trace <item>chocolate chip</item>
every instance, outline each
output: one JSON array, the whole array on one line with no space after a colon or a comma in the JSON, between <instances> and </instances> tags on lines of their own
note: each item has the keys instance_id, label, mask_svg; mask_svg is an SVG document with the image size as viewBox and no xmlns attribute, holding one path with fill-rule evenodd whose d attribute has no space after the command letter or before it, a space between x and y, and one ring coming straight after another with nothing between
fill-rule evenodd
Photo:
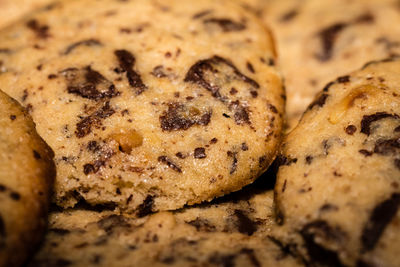
<instances>
[{"instance_id":1,"label":"chocolate chip","mask_svg":"<svg viewBox=\"0 0 400 267\"><path fill-rule=\"evenodd\" d=\"M95 169L93 165L91 164L85 164L83 167L83 171L85 175L87 175L91 173L94 173L95 171Z\"/></svg>"},{"instance_id":2,"label":"chocolate chip","mask_svg":"<svg viewBox=\"0 0 400 267\"><path fill-rule=\"evenodd\" d=\"M154 196L148 195L145 199L143 203L139 205L137 215L139 218L142 217L146 216L152 213L153 211L154 200Z\"/></svg>"},{"instance_id":3,"label":"chocolate chip","mask_svg":"<svg viewBox=\"0 0 400 267\"><path fill-rule=\"evenodd\" d=\"M165 74L164 67L161 65L157 65L159 66L154 67L153 71L150 73L154 76L158 78L163 78L168 76Z\"/></svg>"},{"instance_id":4,"label":"chocolate chip","mask_svg":"<svg viewBox=\"0 0 400 267\"><path fill-rule=\"evenodd\" d=\"M35 150L33 150L33 152L34 158L38 160L41 159L41 155L39 154L40 153Z\"/></svg>"},{"instance_id":5,"label":"chocolate chip","mask_svg":"<svg viewBox=\"0 0 400 267\"><path fill-rule=\"evenodd\" d=\"M392 139L386 140L378 139L376 142L374 149L374 153L380 154L382 155L397 154L397 153L400 148L400 139Z\"/></svg>"},{"instance_id":6,"label":"chocolate chip","mask_svg":"<svg viewBox=\"0 0 400 267\"><path fill-rule=\"evenodd\" d=\"M362 149L358 151L360 152L359 153L363 154L365 157L368 157L373 155L373 152L367 151L369 150Z\"/></svg>"},{"instance_id":7,"label":"chocolate chip","mask_svg":"<svg viewBox=\"0 0 400 267\"><path fill-rule=\"evenodd\" d=\"M246 25L245 25L242 23L236 22L230 19L226 18L211 18L203 20L203 23L207 25L208 24L212 24L217 25L221 28L223 32L242 31L246 29Z\"/></svg>"},{"instance_id":8,"label":"chocolate chip","mask_svg":"<svg viewBox=\"0 0 400 267\"><path fill-rule=\"evenodd\" d=\"M236 209L234 212L235 217L236 216L238 224L238 229L240 233L246 234L250 236L255 232L257 231L257 224L254 222L241 210Z\"/></svg>"},{"instance_id":9,"label":"chocolate chip","mask_svg":"<svg viewBox=\"0 0 400 267\"><path fill-rule=\"evenodd\" d=\"M213 138L210 140L210 144L214 144L218 142L218 139L217 138Z\"/></svg>"},{"instance_id":10,"label":"chocolate chip","mask_svg":"<svg viewBox=\"0 0 400 267\"><path fill-rule=\"evenodd\" d=\"M230 170L230 174L232 174L236 171L237 167L238 160L237 157L237 152L227 151L227 156L232 158L233 159Z\"/></svg>"},{"instance_id":11,"label":"chocolate chip","mask_svg":"<svg viewBox=\"0 0 400 267\"><path fill-rule=\"evenodd\" d=\"M246 143L244 143L246 142L242 143L241 147L242 151L247 151L249 149Z\"/></svg>"},{"instance_id":12,"label":"chocolate chip","mask_svg":"<svg viewBox=\"0 0 400 267\"><path fill-rule=\"evenodd\" d=\"M319 239L326 240L337 242L342 234L338 229L334 229L326 222L322 220L317 220L307 224L301 229L300 234L305 242L305 246L310 257L313 262L318 263L324 266L340 267L344 266L341 262L337 252L325 247L315 240Z\"/></svg>"},{"instance_id":13,"label":"chocolate chip","mask_svg":"<svg viewBox=\"0 0 400 267\"><path fill-rule=\"evenodd\" d=\"M13 121L16 119L16 115L10 115L10 119Z\"/></svg>"},{"instance_id":14,"label":"chocolate chip","mask_svg":"<svg viewBox=\"0 0 400 267\"><path fill-rule=\"evenodd\" d=\"M110 107L109 102L108 100L101 108L90 115L81 119L81 121L76 124L76 129L75 133L78 138L81 138L87 135L92 132L92 127L100 128L102 124L102 120L103 120L111 116L115 113L115 110Z\"/></svg>"},{"instance_id":15,"label":"chocolate chip","mask_svg":"<svg viewBox=\"0 0 400 267\"><path fill-rule=\"evenodd\" d=\"M295 18L298 14L298 10L294 9L290 10L282 15L279 19L280 22L284 22L285 23L290 21Z\"/></svg>"},{"instance_id":16,"label":"chocolate chip","mask_svg":"<svg viewBox=\"0 0 400 267\"><path fill-rule=\"evenodd\" d=\"M62 53L63 55L67 55L69 54L78 47L81 46L89 46L87 47L94 46L102 46L102 44L99 40L95 39L86 39L72 44L67 47Z\"/></svg>"},{"instance_id":17,"label":"chocolate chip","mask_svg":"<svg viewBox=\"0 0 400 267\"><path fill-rule=\"evenodd\" d=\"M321 40L322 46L322 50L321 54L318 54L317 57L320 61L325 61L329 60L332 56L334 44L336 40L339 33L348 26L346 23L336 23L320 31L318 34Z\"/></svg>"},{"instance_id":18,"label":"chocolate chip","mask_svg":"<svg viewBox=\"0 0 400 267\"><path fill-rule=\"evenodd\" d=\"M136 91L136 95L139 95L144 92L147 88L147 87L143 82L139 74L133 69L135 64L136 59L135 58L129 51L125 50L116 50L114 53L116 56L119 62L120 68L126 72L126 76L131 87L133 87Z\"/></svg>"},{"instance_id":19,"label":"chocolate chip","mask_svg":"<svg viewBox=\"0 0 400 267\"><path fill-rule=\"evenodd\" d=\"M313 156L308 155L308 157L307 155L305 159L306 163L306 164L310 165L311 164L313 160Z\"/></svg>"},{"instance_id":20,"label":"chocolate chip","mask_svg":"<svg viewBox=\"0 0 400 267\"><path fill-rule=\"evenodd\" d=\"M314 100L308 107L307 109L310 110L314 107L316 106L321 107L323 107L329 95L330 94L322 93L319 97Z\"/></svg>"},{"instance_id":21,"label":"chocolate chip","mask_svg":"<svg viewBox=\"0 0 400 267\"><path fill-rule=\"evenodd\" d=\"M356 126L352 125L350 125L345 128L345 132L349 135L353 135L357 130Z\"/></svg>"},{"instance_id":22,"label":"chocolate chip","mask_svg":"<svg viewBox=\"0 0 400 267\"><path fill-rule=\"evenodd\" d=\"M346 83L350 81L350 76L348 75L344 76L342 76L337 79L338 83Z\"/></svg>"},{"instance_id":23,"label":"chocolate chip","mask_svg":"<svg viewBox=\"0 0 400 267\"><path fill-rule=\"evenodd\" d=\"M61 72L64 76L68 83L67 89L68 93L74 94L86 98L97 101L101 99L114 97L120 94L115 88L116 87L101 74L93 69L89 66L85 68L81 69L74 68L70 68L66 69Z\"/></svg>"},{"instance_id":24,"label":"chocolate chip","mask_svg":"<svg viewBox=\"0 0 400 267\"><path fill-rule=\"evenodd\" d=\"M21 195L17 192L11 192L10 194L10 198L15 201L19 201L21 197Z\"/></svg>"},{"instance_id":25,"label":"chocolate chip","mask_svg":"<svg viewBox=\"0 0 400 267\"><path fill-rule=\"evenodd\" d=\"M50 35L48 31L49 31L49 26L45 25L40 25L37 20L33 19L32 19L27 22L27 27L36 33L37 37L42 39L46 39L51 36Z\"/></svg>"},{"instance_id":26,"label":"chocolate chip","mask_svg":"<svg viewBox=\"0 0 400 267\"><path fill-rule=\"evenodd\" d=\"M377 112L377 113L370 115L364 115L362 120L361 123L361 133L363 133L369 136L371 132L371 125L372 123L385 118L389 118L400 119L400 117L396 114L389 114L385 112Z\"/></svg>"},{"instance_id":27,"label":"chocolate chip","mask_svg":"<svg viewBox=\"0 0 400 267\"><path fill-rule=\"evenodd\" d=\"M372 251L379 240L383 232L387 226L392 220L395 216L397 212L400 205L400 193L393 193L390 198L380 203L375 207L370 215L369 219L363 229L361 238L362 248L362 252Z\"/></svg>"},{"instance_id":28,"label":"chocolate chip","mask_svg":"<svg viewBox=\"0 0 400 267\"><path fill-rule=\"evenodd\" d=\"M201 147L199 147L195 149L194 152L194 158L199 159L207 158L206 157L205 148Z\"/></svg>"},{"instance_id":29,"label":"chocolate chip","mask_svg":"<svg viewBox=\"0 0 400 267\"><path fill-rule=\"evenodd\" d=\"M161 114L159 118L161 127L164 131L186 130L195 125L205 126L209 124L211 118L212 112L211 110L202 112L195 107L190 107L178 102L168 103L168 109Z\"/></svg>"},{"instance_id":30,"label":"chocolate chip","mask_svg":"<svg viewBox=\"0 0 400 267\"><path fill-rule=\"evenodd\" d=\"M180 167L179 167L174 163L166 156L159 156L158 159L158 161L165 164L169 167L175 171L179 173L182 173L182 171Z\"/></svg>"},{"instance_id":31,"label":"chocolate chip","mask_svg":"<svg viewBox=\"0 0 400 267\"><path fill-rule=\"evenodd\" d=\"M250 62L247 62L246 64L247 68L251 73L255 73L255 70L253 66Z\"/></svg>"}]
</instances>

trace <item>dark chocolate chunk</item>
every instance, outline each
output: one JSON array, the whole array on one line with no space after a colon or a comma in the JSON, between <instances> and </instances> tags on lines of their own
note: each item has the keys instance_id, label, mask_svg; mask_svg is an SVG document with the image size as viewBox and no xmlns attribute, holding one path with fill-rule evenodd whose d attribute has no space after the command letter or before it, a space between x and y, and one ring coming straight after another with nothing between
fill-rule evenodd
<instances>
[{"instance_id":1,"label":"dark chocolate chunk","mask_svg":"<svg viewBox=\"0 0 400 267\"><path fill-rule=\"evenodd\" d=\"M246 67L247 65L247 68L251 73L255 73L255 70L253 66L250 62L247 62Z\"/></svg>"},{"instance_id":2,"label":"dark chocolate chunk","mask_svg":"<svg viewBox=\"0 0 400 267\"><path fill-rule=\"evenodd\" d=\"M368 157L373 155L373 152L367 151L369 150L362 149L358 151L360 152L359 153L363 154L365 157Z\"/></svg>"},{"instance_id":3,"label":"dark chocolate chunk","mask_svg":"<svg viewBox=\"0 0 400 267\"><path fill-rule=\"evenodd\" d=\"M194 152L194 158L199 159L207 158L206 157L205 148L201 147L199 147L195 149Z\"/></svg>"},{"instance_id":4,"label":"dark chocolate chunk","mask_svg":"<svg viewBox=\"0 0 400 267\"><path fill-rule=\"evenodd\" d=\"M67 55L69 54L75 49L80 46L101 46L102 44L99 40L95 39L86 39L72 44L67 47L62 53L63 55Z\"/></svg>"},{"instance_id":5,"label":"dark chocolate chunk","mask_svg":"<svg viewBox=\"0 0 400 267\"><path fill-rule=\"evenodd\" d=\"M66 229L58 228L50 228L48 231L56 234L62 236L66 235L70 233L70 230Z\"/></svg>"},{"instance_id":6,"label":"dark chocolate chunk","mask_svg":"<svg viewBox=\"0 0 400 267\"><path fill-rule=\"evenodd\" d=\"M339 82L337 83L346 83L350 81L350 77L351 76L348 75L344 76L338 77L337 81Z\"/></svg>"},{"instance_id":7,"label":"dark chocolate chunk","mask_svg":"<svg viewBox=\"0 0 400 267\"><path fill-rule=\"evenodd\" d=\"M154 196L148 195L145 199L143 203L139 205L137 215L139 217L143 217L148 215L152 213L153 211L154 200Z\"/></svg>"},{"instance_id":8,"label":"dark chocolate chunk","mask_svg":"<svg viewBox=\"0 0 400 267\"><path fill-rule=\"evenodd\" d=\"M293 163L297 163L297 158L291 158L290 156L278 155L277 160L276 158L276 163L278 167L281 166L289 166Z\"/></svg>"},{"instance_id":9,"label":"dark chocolate chunk","mask_svg":"<svg viewBox=\"0 0 400 267\"><path fill-rule=\"evenodd\" d=\"M39 154L40 153L35 150L33 150L33 152L34 158L38 160L41 159L41 155Z\"/></svg>"},{"instance_id":10,"label":"dark chocolate chunk","mask_svg":"<svg viewBox=\"0 0 400 267\"><path fill-rule=\"evenodd\" d=\"M115 88L114 84L107 80L103 75L98 72L94 70L89 66L82 69L72 68L65 69L61 72L64 76L68 84L67 89L68 93L74 94L86 98L97 101L106 98L110 98L116 96L120 94Z\"/></svg>"},{"instance_id":11,"label":"dark chocolate chunk","mask_svg":"<svg viewBox=\"0 0 400 267\"><path fill-rule=\"evenodd\" d=\"M157 65L159 66L154 67L153 71L150 73L154 76L158 78L162 78L167 77L167 74L165 74L164 69L165 68L161 65Z\"/></svg>"},{"instance_id":12,"label":"dark chocolate chunk","mask_svg":"<svg viewBox=\"0 0 400 267\"><path fill-rule=\"evenodd\" d=\"M300 233L305 243L306 248L310 258L312 262L318 263L324 266L340 267L345 266L341 262L337 252L324 247L315 241L319 238L332 240L334 241L339 239L342 233L339 233L337 229L333 229L326 221L318 220L307 224L301 229Z\"/></svg>"},{"instance_id":13,"label":"dark chocolate chunk","mask_svg":"<svg viewBox=\"0 0 400 267\"><path fill-rule=\"evenodd\" d=\"M31 19L26 24L28 28L35 32L35 33L38 38L45 39L46 39L51 36L50 35L48 31L49 31L49 26L45 25L40 25L37 20L33 19Z\"/></svg>"},{"instance_id":14,"label":"dark chocolate chunk","mask_svg":"<svg viewBox=\"0 0 400 267\"><path fill-rule=\"evenodd\" d=\"M338 35L344 28L348 26L347 24L343 23L336 23L320 31L318 34L321 40L322 46L322 52L316 56L321 61L325 61L329 60L332 56L334 44L336 40Z\"/></svg>"},{"instance_id":15,"label":"dark chocolate chunk","mask_svg":"<svg viewBox=\"0 0 400 267\"><path fill-rule=\"evenodd\" d=\"M290 21L295 18L298 14L298 10L294 9L290 10L282 15L279 20L280 22L284 22L285 23Z\"/></svg>"},{"instance_id":16,"label":"dark chocolate chunk","mask_svg":"<svg viewBox=\"0 0 400 267\"><path fill-rule=\"evenodd\" d=\"M244 143L246 142L242 143L241 147L242 151L247 151L249 149L246 143Z\"/></svg>"},{"instance_id":17,"label":"dark chocolate chunk","mask_svg":"<svg viewBox=\"0 0 400 267\"><path fill-rule=\"evenodd\" d=\"M10 115L10 119L13 121L16 119L16 115Z\"/></svg>"},{"instance_id":18,"label":"dark chocolate chunk","mask_svg":"<svg viewBox=\"0 0 400 267\"><path fill-rule=\"evenodd\" d=\"M81 138L87 135L92 131L92 127L100 128L102 124L102 120L107 118L111 116L115 113L114 109L110 107L108 100L100 109L96 111L92 114L88 116L83 118L81 121L76 124L76 129L75 133L78 138Z\"/></svg>"},{"instance_id":19,"label":"dark chocolate chunk","mask_svg":"<svg viewBox=\"0 0 400 267\"><path fill-rule=\"evenodd\" d=\"M85 164L83 167L83 171L85 175L87 175L91 173L94 173L95 171L95 169L93 165L91 164Z\"/></svg>"},{"instance_id":20,"label":"dark chocolate chunk","mask_svg":"<svg viewBox=\"0 0 400 267\"><path fill-rule=\"evenodd\" d=\"M361 239L362 247L362 252L371 251L375 246L378 242L382 234L387 226L392 220L395 216L399 208L400 204L400 193L393 193L390 198L378 204L373 210L370 216L368 221L364 227L362 233Z\"/></svg>"},{"instance_id":21,"label":"dark chocolate chunk","mask_svg":"<svg viewBox=\"0 0 400 267\"><path fill-rule=\"evenodd\" d=\"M233 64L233 63L226 59L218 56L213 56L212 58L199 61L192 66L187 73L184 81L194 83L199 85L212 93L214 97L221 98L218 94L219 88L214 85L213 81L210 81L206 73L209 72L214 77L219 73L218 66L227 67L232 71L235 77L234 78L245 82L256 88L256 89L260 87L258 83L250 78L242 74Z\"/></svg>"},{"instance_id":22,"label":"dark chocolate chunk","mask_svg":"<svg viewBox=\"0 0 400 267\"><path fill-rule=\"evenodd\" d=\"M310 165L311 164L313 160L313 156L308 155L308 157L307 155L305 159L306 163L306 164Z\"/></svg>"},{"instance_id":23,"label":"dark chocolate chunk","mask_svg":"<svg viewBox=\"0 0 400 267\"><path fill-rule=\"evenodd\" d=\"M371 125L372 123L385 118L389 118L400 119L400 117L396 114L391 114L384 112L377 112L377 113L370 115L364 115L362 120L361 123L361 130L360 132L365 134L369 136L371 133Z\"/></svg>"},{"instance_id":24,"label":"dark chocolate chunk","mask_svg":"<svg viewBox=\"0 0 400 267\"><path fill-rule=\"evenodd\" d=\"M242 31L246 29L246 25L242 23L233 21L233 20L226 18L211 18L203 20L203 23L207 25L208 24L212 24L217 25L221 28L223 32Z\"/></svg>"},{"instance_id":25,"label":"dark chocolate chunk","mask_svg":"<svg viewBox=\"0 0 400 267\"><path fill-rule=\"evenodd\" d=\"M246 234L250 236L255 232L257 231L257 224L250 219L245 213L244 211L236 209L234 212L235 217L236 216L238 224L238 229L240 233Z\"/></svg>"},{"instance_id":26,"label":"dark chocolate chunk","mask_svg":"<svg viewBox=\"0 0 400 267\"><path fill-rule=\"evenodd\" d=\"M159 156L158 159L158 161L165 164L172 169L177 172L180 173L182 172L181 168L179 167L174 163L166 156Z\"/></svg>"},{"instance_id":27,"label":"dark chocolate chunk","mask_svg":"<svg viewBox=\"0 0 400 267\"><path fill-rule=\"evenodd\" d=\"M345 132L349 135L353 135L357 130L356 126L352 125L350 125L345 128Z\"/></svg>"},{"instance_id":28,"label":"dark chocolate chunk","mask_svg":"<svg viewBox=\"0 0 400 267\"><path fill-rule=\"evenodd\" d=\"M398 154L398 150L400 149L400 139L392 139L386 140L378 139L376 142L374 149L374 153L381 154L381 155Z\"/></svg>"},{"instance_id":29,"label":"dark chocolate chunk","mask_svg":"<svg viewBox=\"0 0 400 267\"><path fill-rule=\"evenodd\" d=\"M124 71L126 72L126 76L131 87L135 88L136 92L136 95L139 95L144 92L147 88L147 87L143 82L139 74L133 69L135 64L136 59L135 58L129 51L125 50L117 50L114 52L119 62L120 68Z\"/></svg>"},{"instance_id":30,"label":"dark chocolate chunk","mask_svg":"<svg viewBox=\"0 0 400 267\"><path fill-rule=\"evenodd\" d=\"M19 201L21 199L21 195L17 192L10 192L10 198L15 201Z\"/></svg>"},{"instance_id":31,"label":"dark chocolate chunk","mask_svg":"<svg viewBox=\"0 0 400 267\"><path fill-rule=\"evenodd\" d=\"M244 106L238 100L233 102L229 105L229 108L234 111L234 117L236 125L251 124L249 116L249 112L248 108Z\"/></svg>"},{"instance_id":32,"label":"dark chocolate chunk","mask_svg":"<svg viewBox=\"0 0 400 267\"><path fill-rule=\"evenodd\" d=\"M232 165L231 163L230 174L232 174L236 171L237 167L238 160L237 157L237 152L228 151L227 154L229 158L230 156L233 160Z\"/></svg>"},{"instance_id":33,"label":"dark chocolate chunk","mask_svg":"<svg viewBox=\"0 0 400 267\"><path fill-rule=\"evenodd\" d=\"M319 97L314 100L308 107L307 109L310 110L314 107L316 106L323 107L329 95L330 94L322 93Z\"/></svg>"},{"instance_id":34,"label":"dark chocolate chunk","mask_svg":"<svg viewBox=\"0 0 400 267\"><path fill-rule=\"evenodd\" d=\"M181 103L175 102L168 104L168 110L164 111L159 117L161 128L165 131L186 130L195 125L205 126L209 123L211 118L212 112L211 110L205 112L201 112L195 107L189 107Z\"/></svg>"}]
</instances>

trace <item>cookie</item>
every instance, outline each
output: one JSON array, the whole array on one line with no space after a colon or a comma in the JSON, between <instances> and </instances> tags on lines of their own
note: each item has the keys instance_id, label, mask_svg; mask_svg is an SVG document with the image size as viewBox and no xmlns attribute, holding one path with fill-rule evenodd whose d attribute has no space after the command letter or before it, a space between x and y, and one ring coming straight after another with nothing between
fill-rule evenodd
<instances>
[{"instance_id":1,"label":"cookie","mask_svg":"<svg viewBox=\"0 0 400 267\"><path fill-rule=\"evenodd\" d=\"M278 55L278 62L284 75L287 92L287 103L288 131L294 128L303 112L323 86L337 77L360 68L367 62L384 58L400 53L400 30L392 25L400 21L400 8L397 0L368 0L364 1L334 0L321 1L317 0L307 0L303 1L291 0L264 0L263 7L254 0L254 6L266 25L270 26L276 40Z\"/></svg>"},{"instance_id":2,"label":"cookie","mask_svg":"<svg viewBox=\"0 0 400 267\"><path fill-rule=\"evenodd\" d=\"M235 4L228 1L203 0L192 3L177 0L166 3L151 1L86 0L82 1L62 1L2 32L0 38L2 70L0 80L3 89L21 102L31 113L39 132L54 150L57 169L54 201L61 207L71 207L81 200L93 204L107 204L142 216L151 211L176 209L186 204L198 203L237 190L250 183L264 171L275 156L281 133L284 98L280 75L272 64L274 56L273 45L270 37L256 18Z\"/></svg>"},{"instance_id":3,"label":"cookie","mask_svg":"<svg viewBox=\"0 0 400 267\"><path fill-rule=\"evenodd\" d=\"M268 238L272 222L272 207L273 191L263 188L263 184L256 182L257 186L250 186L239 192L210 203L189 207L176 212L162 212L142 218L130 218L108 211L70 210L52 213L50 217L50 228L43 246L29 266L210 266L285 266L292 267L301 265L291 256L286 254L275 240Z\"/></svg>"},{"instance_id":4,"label":"cookie","mask_svg":"<svg viewBox=\"0 0 400 267\"><path fill-rule=\"evenodd\" d=\"M0 0L0 28L6 27L22 17L24 15L40 7L42 7L54 1L55 0Z\"/></svg>"},{"instance_id":5,"label":"cookie","mask_svg":"<svg viewBox=\"0 0 400 267\"><path fill-rule=\"evenodd\" d=\"M55 175L55 168L52 159L52 151L36 133L35 126L32 121L19 104L0 91L0 216L0 266L20 266L31 254L43 236L47 220L47 211L49 202L51 186Z\"/></svg>"},{"instance_id":6,"label":"cookie","mask_svg":"<svg viewBox=\"0 0 400 267\"><path fill-rule=\"evenodd\" d=\"M278 221L282 226L278 232L284 242L300 255L312 266L399 266L400 238L400 188L399 184L400 166L400 99L399 89L400 59L391 59L369 63L362 70L340 77L335 81L328 84L312 103L298 125L284 140L283 148L275 191Z\"/></svg>"}]
</instances>

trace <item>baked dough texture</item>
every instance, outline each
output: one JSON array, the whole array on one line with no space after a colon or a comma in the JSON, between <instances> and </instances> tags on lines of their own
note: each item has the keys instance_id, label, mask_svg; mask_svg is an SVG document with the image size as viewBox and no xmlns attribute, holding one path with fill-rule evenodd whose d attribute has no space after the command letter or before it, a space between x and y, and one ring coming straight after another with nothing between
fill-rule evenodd
<instances>
[{"instance_id":1,"label":"baked dough texture","mask_svg":"<svg viewBox=\"0 0 400 267\"><path fill-rule=\"evenodd\" d=\"M400 189L399 185L400 169L400 111L399 88L400 60L391 58L383 61L369 63L363 69L341 77L327 85L311 104L298 125L284 140L275 193L278 222L283 226L276 233L285 244L312 266L399 266L400 238Z\"/></svg>"},{"instance_id":2,"label":"baked dough texture","mask_svg":"<svg viewBox=\"0 0 400 267\"><path fill-rule=\"evenodd\" d=\"M278 57L278 64L281 68L284 75L287 92L287 112L288 124L287 131L291 131L298 122L303 112L323 86L335 78L360 68L368 61L377 60L400 54L400 29L396 26L400 20L400 7L397 0L278 0L239 0L242 4L261 18L266 26L271 29L276 42Z\"/></svg>"},{"instance_id":3,"label":"baked dough texture","mask_svg":"<svg viewBox=\"0 0 400 267\"><path fill-rule=\"evenodd\" d=\"M55 174L55 168L52 160L53 152L37 134L32 120L17 102L0 91L0 266L19 266L24 263L36 248L43 236L46 226L49 201L51 188Z\"/></svg>"},{"instance_id":4,"label":"baked dough texture","mask_svg":"<svg viewBox=\"0 0 400 267\"><path fill-rule=\"evenodd\" d=\"M284 94L280 75L274 65L274 51L273 42L258 19L231 1L200 0L195 2L175 0L166 2L153 0L122 1L118 0L73 0L59 2L0 32L0 82L2 89L21 102L29 111L37 125L38 132L54 151L57 170L54 200L60 207L71 207L80 201L96 204L104 204L142 216L151 211L176 209L188 204L199 203L235 191L252 182L265 170L275 156L281 133L284 104Z\"/></svg>"},{"instance_id":5,"label":"baked dough texture","mask_svg":"<svg viewBox=\"0 0 400 267\"><path fill-rule=\"evenodd\" d=\"M208 266L291 267L302 266L295 258L285 252L277 241L268 237L274 225L272 204L273 200L273 192L267 180L259 180L240 191L208 203L193 206L174 212L161 212L141 218L130 218L125 215L119 215L109 211L75 209L51 213L49 232L41 249L29 266L69 266L73 267L84 266Z\"/></svg>"}]
</instances>

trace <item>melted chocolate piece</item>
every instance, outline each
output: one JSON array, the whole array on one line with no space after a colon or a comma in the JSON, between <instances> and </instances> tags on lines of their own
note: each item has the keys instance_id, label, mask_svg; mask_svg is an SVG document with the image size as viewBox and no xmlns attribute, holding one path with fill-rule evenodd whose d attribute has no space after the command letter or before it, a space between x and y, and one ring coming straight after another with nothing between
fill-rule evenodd
<instances>
[{"instance_id":1,"label":"melted chocolate piece","mask_svg":"<svg viewBox=\"0 0 400 267\"><path fill-rule=\"evenodd\" d=\"M203 20L203 23L207 25L208 24L212 24L217 25L221 28L223 32L242 31L246 29L246 25L242 24L243 23L236 22L230 19L226 18L211 18Z\"/></svg>"},{"instance_id":2,"label":"melted chocolate piece","mask_svg":"<svg viewBox=\"0 0 400 267\"><path fill-rule=\"evenodd\" d=\"M398 154L398 149L400 149L400 139L391 139L387 140L377 140L377 141L374 148L374 153L385 155L394 154L394 155Z\"/></svg>"},{"instance_id":3,"label":"melted chocolate piece","mask_svg":"<svg viewBox=\"0 0 400 267\"><path fill-rule=\"evenodd\" d=\"M105 103L100 109L96 111L92 114L88 116L83 118L81 121L76 124L76 129L75 133L78 138L81 138L87 135L92 132L92 127L99 128L102 124L102 120L103 120L111 116L116 112L110 107L109 102L105 102Z\"/></svg>"},{"instance_id":4,"label":"melted chocolate piece","mask_svg":"<svg viewBox=\"0 0 400 267\"><path fill-rule=\"evenodd\" d=\"M322 94L309 105L307 109L310 110L314 107L317 106L319 107L323 107L326 102L327 98L328 98L329 94L324 93Z\"/></svg>"},{"instance_id":5,"label":"melted chocolate piece","mask_svg":"<svg viewBox=\"0 0 400 267\"><path fill-rule=\"evenodd\" d=\"M329 226L327 222L321 220L317 220L312 222L305 225L300 232L300 234L304 240L306 249L311 260L316 263L319 263L324 266L340 267L344 266L340 260L337 252L324 247L315 241L317 238L330 239L336 240L340 234L337 230L333 229Z\"/></svg>"},{"instance_id":6,"label":"melted chocolate piece","mask_svg":"<svg viewBox=\"0 0 400 267\"><path fill-rule=\"evenodd\" d=\"M33 19L31 19L26 24L28 28L35 32L37 37L42 39L46 39L51 36L50 35L48 31L49 31L49 26L45 25L40 25L37 20Z\"/></svg>"},{"instance_id":7,"label":"melted chocolate piece","mask_svg":"<svg viewBox=\"0 0 400 267\"><path fill-rule=\"evenodd\" d=\"M116 90L114 85L109 81L101 74L93 69L89 66L82 69L72 68L66 69L61 72L64 76L68 83L67 89L68 93L78 95L82 97L97 101L106 98L111 98L119 95L120 93Z\"/></svg>"},{"instance_id":8,"label":"melted chocolate piece","mask_svg":"<svg viewBox=\"0 0 400 267\"><path fill-rule=\"evenodd\" d=\"M152 213L154 211L152 210L154 203L154 196L148 195L144 201L140 206L139 204L137 215L139 217L143 217L148 215Z\"/></svg>"},{"instance_id":9,"label":"melted chocolate piece","mask_svg":"<svg viewBox=\"0 0 400 267\"><path fill-rule=\"evenodd\" d=\"M136 92L136 95L139 95L144 92L147 88L147 87L143 82L141 79L140 75L133 69L135 64L136 59L135 58L129 51L125 50L116 50L114 53L116 56L119 62L120 67L125 73L126 71L126 76L131 87L135 88Z\"/></svg>"},{"instance_id":10,"label":"melted chocolate piece","mask_svg":"<svg viewBox=\"0 0 400 267\"><path fill-rule=\"evenodd\" d=\"M72 44L67 47L62 53L63 55L67 55L69 54L78 47L81 46L102 46L102 44L99 40L95 39L86 39L88 40L83 40Z\"/></svg>"},{"instance_id":11,"label":"melted chocolate piece","mask_svg":"<svg viewBox=\"0 0 400 267\"><path fill-rule=\"evenodd\" d=\"M164 131L186 130L195 125L204 126L208 125L210 121L212 113L212 110L204 112L199 112L199 110L193 107L189 107L181 103L175 102L168 104L168 109L161 114L159 118L161 126Z\"/></svg>"},{"instance_id":12,"label":"melted chocolate piece","mask_svg":"<svg viewBox=\"0 0 400 267\"><path fill-rule=\"evenodd\" d=\"M238 224L238 229L240 233L246 234L250 236L255 232L257 231L257 224L250 219L242 210L238 210L238 209L234 211L234 215L236 216Z\"/></svg>"},{"instance_id":13,"label":"melted chocolate piece","mask_svg":"<svg viewBox=\"0 0 400 267\"><path fill-rule=\"evenodd\" d=\"M233 161L231 165L230 172L230 174L232 174L236 171L237 167L238 160L237 157L237 152L228 151L227 154L227 155L233 159Z\"/></svg>"},{"instance_id":14,"label":"melted chocolate piece","mask_svg":"<svg viewBox=\"0 0 400 267\"><path fill-rule=\"evenodd\" d=\"M400 204L400 193L394 193L390 198L377 205L373 210L369 218L369 220L366 224L363 229L361 238L362 248L362 252L372 251L378 242L382 234L387 226L392 220L395 216L399 208Z\"/></svg>"},{"instance_id":15,"label":"melted chocolate piece","mask_svg":"<svg viewBox=\"0 0 400 267\"><path fill-rule=\"evenodd\" d=\"M179 173L182 173L182 171L180 167L179 167L174 163L166 156L159 156L158 159L158 161L165 164L169 167L175 171Z\"/></svg>"},{"instance_id":16,"label":"melted chocolate piece","mask_svg":"<svg viewBox=\"0 0 400 267\"><path fill-rule=\"evenodd\" d=\"M391 118L400 119L400 117L396 114L389 114L385 112L377 112L377 113L370 115L364 115L362 120L361 123L361 130L360 132L365 134L369 136L371 133L371 125L372 123L385 118Z\"/></svg>"},{"instance_id":17,"label":"melted chocolate piece","mask_svg":"<svg viewBox=\"0 0 400 267\"><path fill-rule=\"evenodd\" d=\"M199 159L207 158L206 157L205 148L201 147L197 148L194 151L194 158Z\"/></svg>"}]
</instances>

